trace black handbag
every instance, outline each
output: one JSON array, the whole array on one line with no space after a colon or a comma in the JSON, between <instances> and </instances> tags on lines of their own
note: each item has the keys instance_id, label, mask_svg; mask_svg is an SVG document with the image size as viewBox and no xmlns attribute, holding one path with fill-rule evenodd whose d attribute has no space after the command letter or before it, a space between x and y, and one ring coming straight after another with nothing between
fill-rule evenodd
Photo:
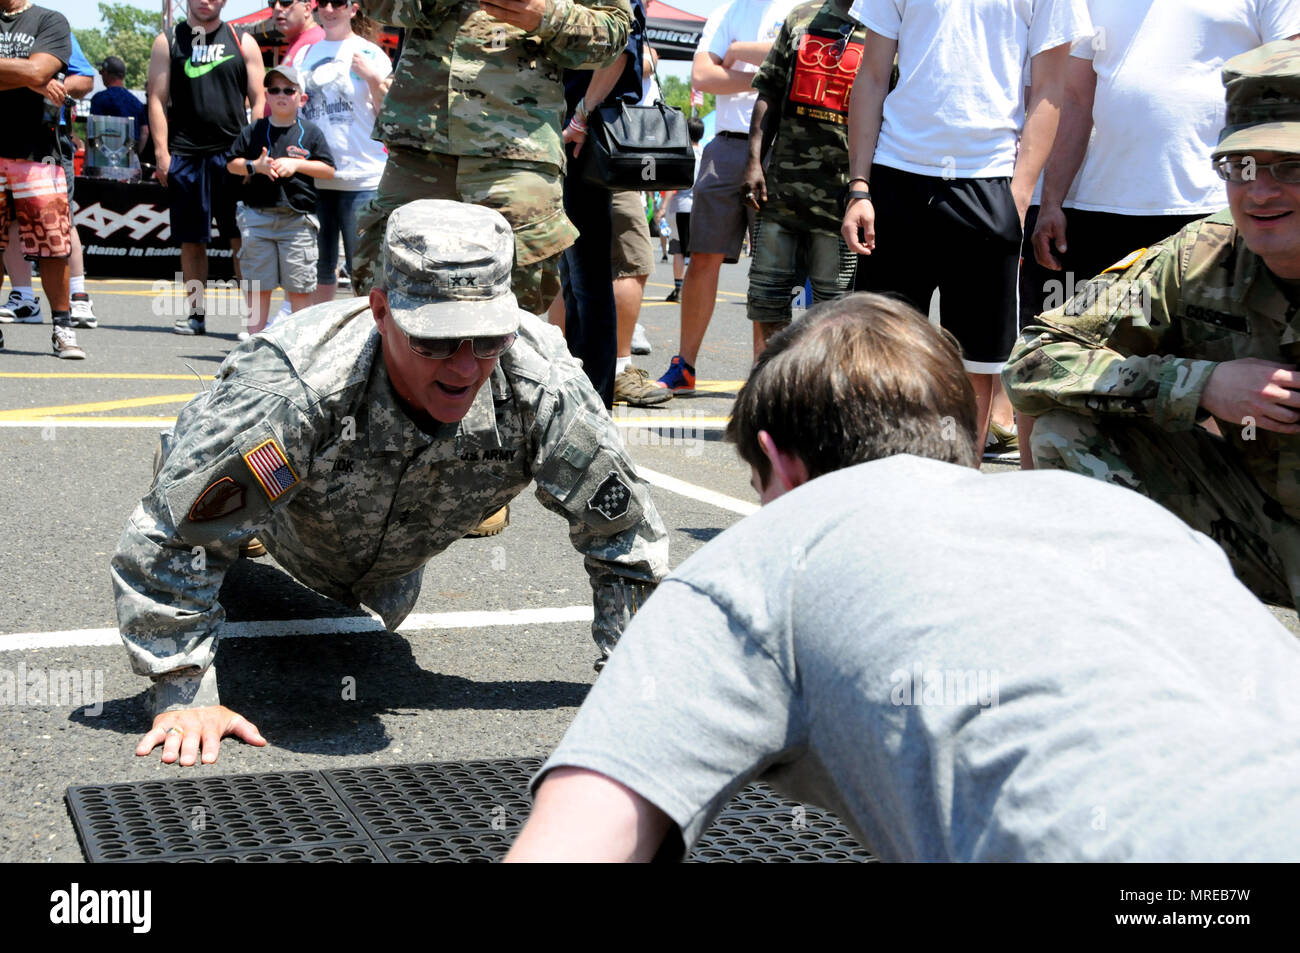
<instances>
[{"instance_id":1,"label":"black handbag","mask_svg":"<svg viewBox=\"0 0 1300 953\"><path fill-rule=\"evenodd\" d=\"M661 101L652 105L642 106L622 103L603 105L589 114L587 139L582 152L590 152L583 173L583 181L614 191L652 191L686 189L694 184L695 156L688 135L686 118L680 109L668 106Z\"/></svg>"}]
</instances>

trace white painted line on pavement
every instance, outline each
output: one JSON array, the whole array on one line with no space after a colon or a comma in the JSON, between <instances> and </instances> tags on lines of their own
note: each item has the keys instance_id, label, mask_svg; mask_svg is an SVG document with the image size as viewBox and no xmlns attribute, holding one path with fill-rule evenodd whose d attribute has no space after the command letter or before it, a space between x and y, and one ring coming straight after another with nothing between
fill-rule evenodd
<instances>
[{"instance_id":1,"label":"white painted line on pavement","mask_svg":"<svg viewBox=\"0 0 1300 953\"><path fill-rule=\"evenodd\" d=\"M97 418L73 419L62 418L33 420L0 420L0 428L51 428L55 429L70 428L147 428L157 430L164 429L175 422L175 417L144 420L95 419Z\"/></svg>"},{"instance_id":2,"label":"white painted line on pavement","mask_svg":"<svg viewBox=\"0 0 1300 953\"><path fill-rule=\"evenodd\" d=\"M398 631L403 632L482 627L579 622L592 622L593 616L592 605L512 610L418 613L408 616ZM387 631L377 618L352 616L304 619L226 623L221 630L221 638L250 638L324 634L380 633ZM0 651L33 650L73 647L112 646L120 644L119 631L115 627L51 632L0 634Z\"/></svg>"},{"instance_id":3,"label":"white painted line on pavement","mask_svg":"<svg viewBox=\"0 0 1300 953\"><path fill-rule=\"evenodd\" d=\"M695 485L638 465L637 472L646 482L672 492L745 516L752 514L760 508L758 504L742 500Z\"/></svg>"}]
</instances>

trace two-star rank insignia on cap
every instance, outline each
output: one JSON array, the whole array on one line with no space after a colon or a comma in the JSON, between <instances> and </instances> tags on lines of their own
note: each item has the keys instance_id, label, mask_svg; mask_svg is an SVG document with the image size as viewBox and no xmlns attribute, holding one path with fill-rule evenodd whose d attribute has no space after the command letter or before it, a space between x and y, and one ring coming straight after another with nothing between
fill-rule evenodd
<instances>
[{"instance_id":1,"label":"two-star rank insignia on cap","mask_svg":"<svg viewBox=\"0 0 1300 953\"><path fill-rule=\"evenodd\" d=\"M243 456L245 462L266 493L272 503L299 482L299 478L293 470L279 444L273 438L265 441Z\"/></svg>"},{"instance_id":2,"label":"two-star rank insignia on cap","mask_svg":"<svg viewBox=\"0 0 1300 953\"><path fill-rule=\"evenodd\" d=\"M618 519L627 513L631 497L631 489L615 471L610 473L587 502L588 508L599 512L608 520L612 521Z\"/></svg>"}]
</instances>

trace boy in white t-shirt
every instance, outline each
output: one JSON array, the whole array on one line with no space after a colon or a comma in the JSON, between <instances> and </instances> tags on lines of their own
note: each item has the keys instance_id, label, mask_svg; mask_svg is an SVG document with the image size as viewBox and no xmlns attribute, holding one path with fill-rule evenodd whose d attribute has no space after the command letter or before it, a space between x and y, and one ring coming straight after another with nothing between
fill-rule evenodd
<instances>
[{"instance_id":1,"label":"boy in white t-shirt","mask_svg":"<svg viewBox=\"0 0 1300 953\"><path fill-rule=\"evenodd\" d=\"M1035 184L1055 134L1070 43L1093 34L1082 0L1012 0L998 5L971 0L856 0L850 14L868 28L864 59L850 98L850 184L842 234L859 257L855 289L898 293L924 313L937 286L944 301L942 323L957 337L977 397L980 446L985 441L994 382L1016 340L1018 264L1023 222ZM898 86L885 98L895 53L898 57ZM1030 97L1023 99L1022 78L1029 62Z\"/></svg>"}]
</instances>

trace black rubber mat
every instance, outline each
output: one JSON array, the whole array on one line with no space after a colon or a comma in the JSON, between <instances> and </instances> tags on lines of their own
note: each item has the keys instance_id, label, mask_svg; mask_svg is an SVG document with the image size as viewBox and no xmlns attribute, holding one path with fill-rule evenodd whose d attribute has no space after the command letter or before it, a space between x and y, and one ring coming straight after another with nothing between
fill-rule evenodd
<instances>
[{"instance_id":1,"label":"black rubber mat","mask_svg":"<svg viewBox=\"0 0 1300 953\"><path fill-rule=\"evenodd\" d=\"M541 759L513 759L290 772L68 788L67 804L89 862L489 862L503 857L532 807L526 788ZM867 861L872 859L832 814L781 798L763 785L751 785L736 796L687 858L691 861L788 862Z\"/></svg>"}]
</instances>

